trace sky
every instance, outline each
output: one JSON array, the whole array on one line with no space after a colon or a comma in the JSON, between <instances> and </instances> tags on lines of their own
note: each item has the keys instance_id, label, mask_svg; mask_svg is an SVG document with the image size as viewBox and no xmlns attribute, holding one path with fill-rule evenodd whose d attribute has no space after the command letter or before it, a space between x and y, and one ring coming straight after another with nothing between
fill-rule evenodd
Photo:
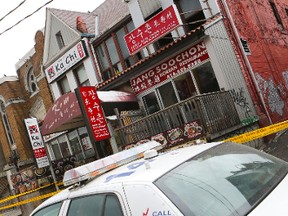
<instances>
[{"instance_id":1,"label":"sky","mask_svg":"<svg viewBox=\"0 0 288 216\"><path fill-rule=\"evenodd\" d=\"M92 11L105 1L103 0L11 0L0 3L0 78L4 76L17 76L15 64L33 48L35 43L34 41L35 33L45 27L46 7L53 8L75 11L84 12ZM16 25L15 24L47 3L49 3L37 12ZM8 15L6 14L15 9L17 7L19 7ZM7 31L6 30L14 25L14 27Z\"/></svg>"}]
</instances>

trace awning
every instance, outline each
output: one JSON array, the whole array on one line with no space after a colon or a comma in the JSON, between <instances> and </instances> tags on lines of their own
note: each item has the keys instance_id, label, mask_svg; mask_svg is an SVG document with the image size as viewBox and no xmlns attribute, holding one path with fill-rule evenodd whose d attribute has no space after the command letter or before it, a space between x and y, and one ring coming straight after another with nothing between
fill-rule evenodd
<instances>
[{"instance_id":1,"label":"awning","mask_svg":"<svg viewBox=\"0 0 288 216\"><path fill-rule=\"evenodd\" d=\"M71 92L63 95L55 101L53 105L48 111L42 123L41 127L41 131L42 135L46 135L71 129L80 127L85 125L81 110L75 93ZM118 108L120 110L138 109L137 97L133 94L125 92L119 91L97 91L98 97L100 99L102 107L106 116L114 115L114 108Z\"/></svg>"}]
</instances>

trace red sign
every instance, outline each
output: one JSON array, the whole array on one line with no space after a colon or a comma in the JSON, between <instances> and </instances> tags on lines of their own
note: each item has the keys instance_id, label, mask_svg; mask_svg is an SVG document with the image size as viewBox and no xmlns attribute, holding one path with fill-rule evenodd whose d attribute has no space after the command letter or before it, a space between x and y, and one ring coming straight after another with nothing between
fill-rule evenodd
<instances>
[{"instance_id":1,"label":"red sign","mask_svg":"<svg viewBox=\"0 0 288 216\"><path fill-rule=\"evenodd\" d=\"M95 141L98 141L110 138L110 134L109 131L104 114L101 107L99 98L98 97L96 90L96 88L92 86L87 86L85 87L81 87L79 88L79 92L81 97L82 103L85 109L86 115L90 124L90 127L94 137Z\"/></svg>"},{"instance_id":2,"label":"red sign","mask_svg":"<svg viewBox=\"0 0 288 216\"><path fill-rule=\"evenodd\" d=\"M151 69L136 77L130 80L131 85L135 93L138 94L164 81L177 75L187 71L187 70L192 68L209 58L208 52L204 43L205 42L200 43L169 59Z\"/></svg>"},{"instance_id":3,"label":"red sign","mask_svg":"<svg viewBox=\"0 0 288 216\"><path fill-rule=\"evenodd\" d=\"M162 11L137 28L135 29L131 32L124 36L124 39L127 45L130 54L134 54L163 36L170 32L181 24L181 20L179 14L175 12L177 11L177 10L175 5L171 5L166 9Z\"/></svg>"}]
</instances>

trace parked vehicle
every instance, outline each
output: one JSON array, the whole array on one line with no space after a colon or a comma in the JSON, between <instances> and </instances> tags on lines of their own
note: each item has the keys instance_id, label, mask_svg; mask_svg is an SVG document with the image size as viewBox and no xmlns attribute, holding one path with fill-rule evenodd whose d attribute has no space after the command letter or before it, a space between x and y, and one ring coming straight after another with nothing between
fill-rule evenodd
<instances>
[{"instance_id":1,"label":"parked vehicle","mask_svg":"<svg viewBox=\"0 0 288 216\"><path fill-rule=\"evenodd\" d=\"M78 215L129 216L165 216L176 215L215 216L247 215L252 216L275 215L288 215L288 206L286 202L286 194L288 190L287 163L270 155L250 147L229 142L222 142L194 145L158 153L154 148L159 148L160 144L156 142L149 142L144 144L77 168L67 171L64 176L64 183L68 188L47 200L40 205L32 212L31 216L61 215L74 216ZM144 154L144 158L134 160Z\"/></svg>"}]
</instances>

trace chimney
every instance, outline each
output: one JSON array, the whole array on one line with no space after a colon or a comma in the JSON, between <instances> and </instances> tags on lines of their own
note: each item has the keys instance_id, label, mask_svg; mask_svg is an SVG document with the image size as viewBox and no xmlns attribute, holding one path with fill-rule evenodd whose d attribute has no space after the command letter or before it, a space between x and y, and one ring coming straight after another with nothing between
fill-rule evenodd
<instances>
[{"instance_id":1,"label":"chimney","mask_svg":"<svg viewBox=\"0 0 288 216\"><path fill-rule=\"evenodd\" d=\"M77 30L81 32L82 33L88 33L88 31L87 26L85 22L81 16L78 16L76 19L76 26Z\"/></svg>"}]
</instances>

